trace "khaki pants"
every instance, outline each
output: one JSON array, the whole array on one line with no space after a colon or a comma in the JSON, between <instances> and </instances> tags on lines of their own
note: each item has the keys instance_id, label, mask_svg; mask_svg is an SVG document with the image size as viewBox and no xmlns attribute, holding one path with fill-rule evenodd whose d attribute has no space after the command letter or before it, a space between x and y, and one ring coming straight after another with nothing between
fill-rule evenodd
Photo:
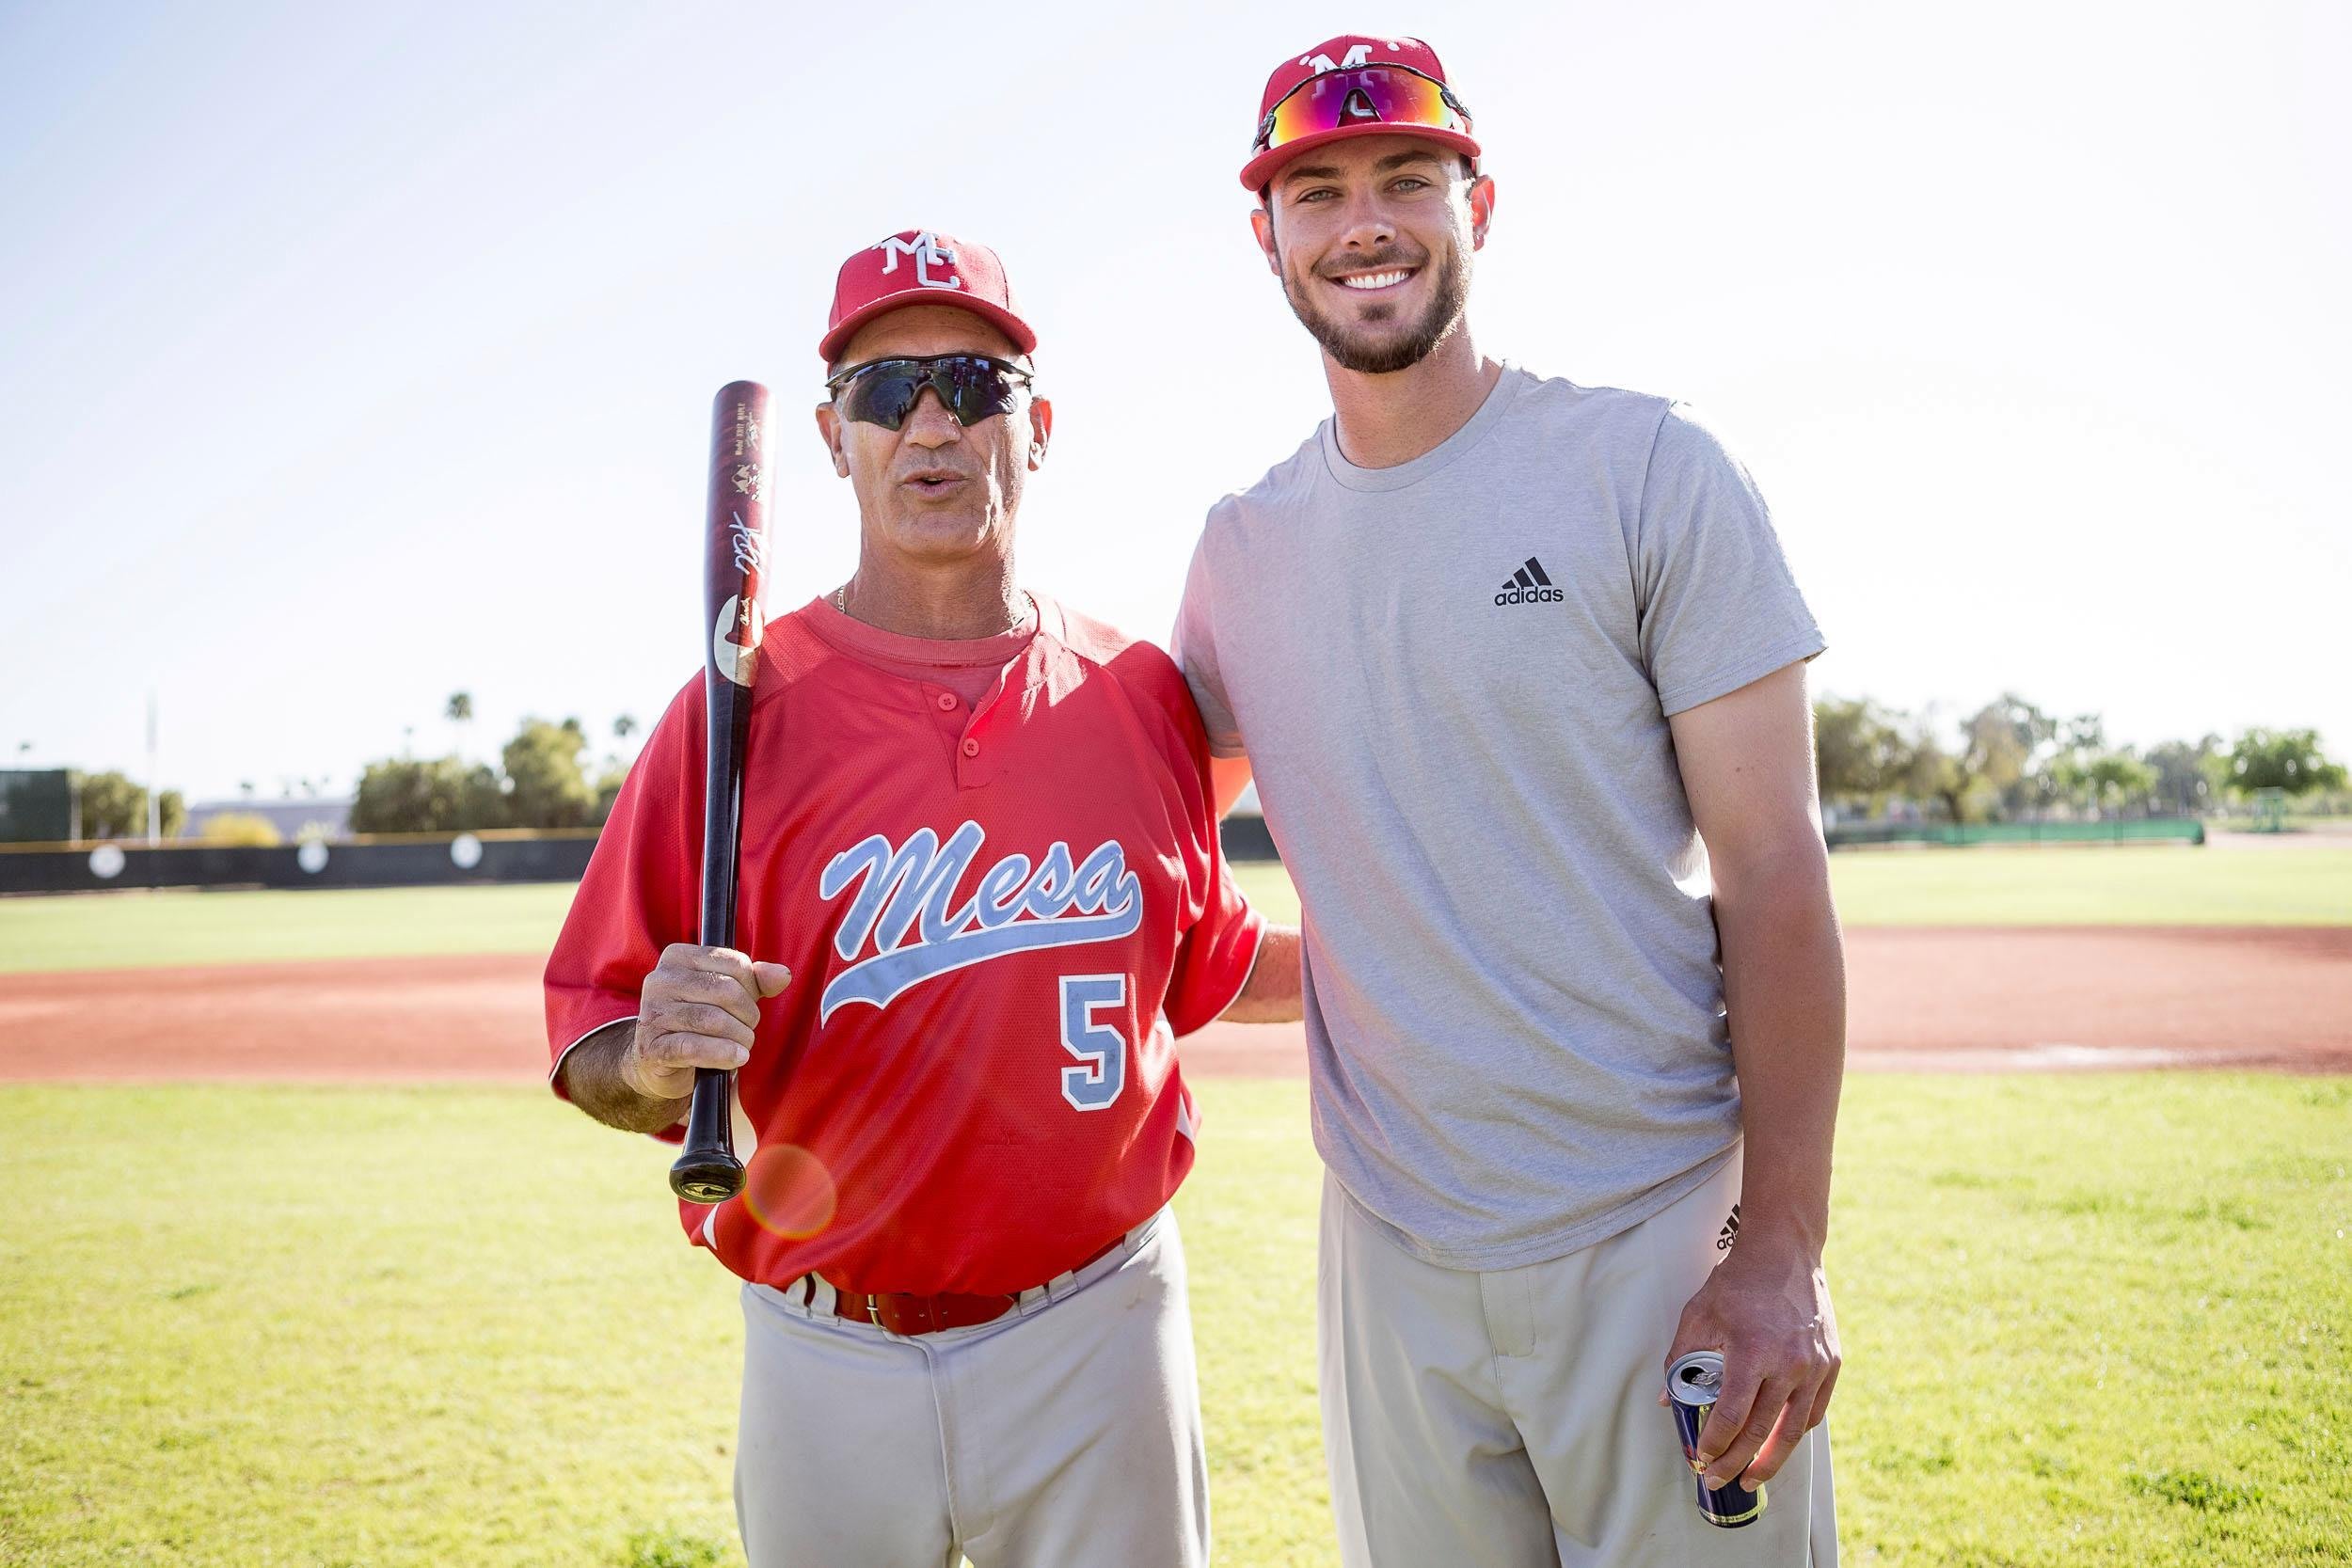
<instances>
[{"instance_id":1,"label":"khaki pants","mask_svg":"<svg viewBox=\"0 0 2352 1568\"><path fill-rule=\"evenodd\" d=\"M1322 1412L1342 1561L1351 1568L1702 1568L1708 1565L1836 1568L1836 1542L1827 1425L1812 1431L1768 1486L1765 1514L1748 1527L1724 1530L1703 1522L1671 1412L1657 1405L1666 1354L1682 1308L1722 1255L1716 1243L1740 1190L1737 1151L1721 1171L1661 1212L1608 1241L1543 1263L1486 1274L1436 1268L1399 1250L1326 1174L1318 1295Z\"/></svg>"},{"instance_id":2,"label":"khaki pants","mask_svg":"<svg viewBox=\"0 0 2352 1568\"><path fill-rule=\"evenodd\" d=\"M739 1521L751 1568L950 1568L965 1555L977 1568L1053 1568L1120 1564L1141 1568L1200 1568L1208 1560L1209 1526L1205 1466L1182 1243L1172 1214L1165 1212L1104 1258L1025 1296L1018 1309L988 1324L909 1338L800 1305L798 1292L745 1286L745 1366L735 1491ZM819 1285L818 1308L830 1306L831 1288Z\"/></svg>"}]
</instances>

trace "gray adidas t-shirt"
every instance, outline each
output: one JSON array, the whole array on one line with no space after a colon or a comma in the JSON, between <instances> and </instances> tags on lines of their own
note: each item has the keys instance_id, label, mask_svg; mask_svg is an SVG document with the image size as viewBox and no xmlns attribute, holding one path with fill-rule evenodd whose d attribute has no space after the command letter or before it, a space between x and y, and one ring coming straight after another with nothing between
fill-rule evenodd
<instances>
[{"instance_id":1,"label":"gray adidas t-shirt","mask_svg":"<svg viewBox=\"0 0 2352 1568\"><path fill-rule=\"evenodd\" d=\"M1346 1193L1406 1249L1440 1265L1493 1270L1560 1256L1635 1225L1706 1180L1738 1140L1739 1117L1706 864L1678 773L1667 719L1823 649L1752 481L1700 422L1667 400L1505 370L1470 421L1432 452L1395 467L1364 470L1343 459L1328 420L1294 456L1211 511L1192 564L1173 641L1219 754L1249 754L1268 826L1304 900L1308 1027L1316 1146Z\"/></svg>"}]
</instances>

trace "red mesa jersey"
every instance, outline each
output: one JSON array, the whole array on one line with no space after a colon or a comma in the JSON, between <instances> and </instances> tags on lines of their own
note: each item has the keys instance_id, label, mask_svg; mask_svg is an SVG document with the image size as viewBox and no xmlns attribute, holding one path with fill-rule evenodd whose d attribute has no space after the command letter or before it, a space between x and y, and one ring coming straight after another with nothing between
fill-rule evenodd
<instances>
[{"instance_id":1,"label":"red mesa jersey","mask_svg":"<svg viewBox=\"0 0 2352 1568\"><path fill-rule=\"evenodd\" d=\"M760 658L743 790L738 947L792 970L787 991L768 1001L737 1091L758 1141L745 1195L714 1207L680 1204L688 1233L745 1279L779 1286L814 1270L847 1291L1001 1293L1043 1283L1149 1217L1172 1195L1192 1164L1195 1113L1175 1062L1173 1040L1221 1013L1245 984L1265 927L1226 874L1207 780L1207 743L1182 675L1165 654L1038 597L1039 630L976 704L950 681L867 661L850 632L872 633L818 601L769 626ZM668 942L696 941L706 704L699 676L673 701L628 775L547 967L547 1014L553 1053L638 1011L640 987Z\"/></svg>"}]
</instances>

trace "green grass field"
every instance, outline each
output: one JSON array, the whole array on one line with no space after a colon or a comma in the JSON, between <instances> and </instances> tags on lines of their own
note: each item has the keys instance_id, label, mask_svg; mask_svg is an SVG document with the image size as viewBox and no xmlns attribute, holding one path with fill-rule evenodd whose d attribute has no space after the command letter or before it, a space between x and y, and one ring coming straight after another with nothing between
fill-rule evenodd
<instances>
[{"instance_id":1,"label":"green grass field","mask_svg":"<svg viewBox=\"0 0 2352 1568\"><path fill-rule=\"evenodd\" d=\"M580 1564L674 1568L738 1562L728 1490L740 1326L727 1276L678 1237L656 1145L605 1132L529 1089L0 1088L0 1557L8 1564ZM1846 1561L1983 1568L2352 1562L2352 1082L2199 1074L1989 1078L1867 1075L1848 1084L1832 1268L1849 1361L1835 1417ZM1311 1308L1316 1179L1300 1084L1210 1081L1202 1162L1180 1200L1191 1253L1220 1561L1245 1565L1331 1562L1314 1404ZM170 894L0 901L0 971L546 948L571 893L567 886L350 893ZM2247 853L2141 848L1842 854L1832 864L1849 924L2352 923L2352 848ZM1270 914L1296 908L1279 866L1241 871Z\"/></svg>"},{"instance_id":2,"label":"green grass field","mask_svg":"<svg viewBox=\"0 0 2352 1568\"><path fill-rule=\"evenodd\" d=\"M2352 925L2352 847L2298 847L2259 851L2163 846L1849 851L1831 856L1833 882L1841 915L1850 926L2140 925Z\"/></svg>"},{"instance_id":3,"label":"green grass field","mask_svg":"<svg viewBox=\"0 0 2352 1568\"><path fill-rule=\"evenodd\" d=\"M570 884L517 884L499 886L369 890L132 892L0 899L0 973L148 965L201 965L316 958L548 951L573 894Z\"/></svg>"},{"instance_id":4,"label":"green grass field","mask_svg":"<svg viewBox=\"0 0 2352 1568\"><path fill-rule=\"evenodd\" d=\"M0 899L0 973L81 968L199 964L390 955L545 952L572 897L568 884L533 884L499 887L298 892L168 892ZM1840 913L1849 926L2069 924L2352 925L2352 847L2315 847L2259 853L2135 847L1849 852L1831 857ZM1299 902L1279 864L1242 863L1235 870L1249 895L1273 919L1295 921Z\"/></svg>"},{"instance_id":5,"label":"green grass field","mask_svg":"<svg viewBox=\"0 0 2352 1568\"><path fill-rule=\"evenodd\" d=\"M11 1564L577 1564L639 1568L737 1562L728 1490L741 1328L727 1277L680 1238L661 1184L662 1149L598 1128L526 1089L16 1088L0 1093L0 1559ZM2352 1559L2352 1082L2133 1075L2063 1078L1862 1077L1849 1085L1832 1274L1849 1360L1834 1415L1846 1562L2016 1568L2318 1564ZM1332 1562L1312 1398L1313 1156L1303 1134L1303 1085L1215 1081L1200 1087L1209 1118L1200 1166L1180 1200L1192 1262L1220 1561L1244 1565Z\"/></svg>"}]
</instances>

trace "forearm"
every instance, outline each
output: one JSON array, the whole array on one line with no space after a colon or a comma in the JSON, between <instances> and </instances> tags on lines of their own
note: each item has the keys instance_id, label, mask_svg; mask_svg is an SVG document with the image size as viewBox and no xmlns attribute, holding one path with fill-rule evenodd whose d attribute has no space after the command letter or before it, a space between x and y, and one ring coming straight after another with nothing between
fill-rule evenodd
<instances>
[{"instance_id":1,"label":"forearm","mask_svg":"<svg viewBox=\"0 0 2352 1568\"><path fill-rule=\"evenodd\" d=\"M1300 933L1298 927L1269 925L1263 936L1249 980L1220 1018L1232 1022L1290 1022L1301 1019L1303 985Z\"/></svg>"},{"instance_id":2,"label":"forearm","mask_svg":"<svg viewBox=\"0 0 2352 1568\"><path fill-rule=\"evenodd\" d=\"M691 1097L660 1101L643 1095L624 1082L621 1062L637 1026L634 1019L612 1023L586 1037L564 1055L560 1077L566 1094L580 1110L601 1123L627 1131L648 1133L662 1132L684 1117Z\"/></svg>"},{"instance_id":3,"label":"forearm","mask_svg":"<svg viewBox=\"0 0 2352 1568\"><path fill-rule=\"evenodd\" d=\"M1772 863L1719 877L1714 910L1720 937L1729 1033L1740 1093L1743 1145L1741 1244L1785 1245L1818 1263L1826 1238L1833 1141L1845 1056L1845 983L1842 941L1830 897L1825 855L1817 843L1801 844Z\"/></svg>"}]
</instances>

